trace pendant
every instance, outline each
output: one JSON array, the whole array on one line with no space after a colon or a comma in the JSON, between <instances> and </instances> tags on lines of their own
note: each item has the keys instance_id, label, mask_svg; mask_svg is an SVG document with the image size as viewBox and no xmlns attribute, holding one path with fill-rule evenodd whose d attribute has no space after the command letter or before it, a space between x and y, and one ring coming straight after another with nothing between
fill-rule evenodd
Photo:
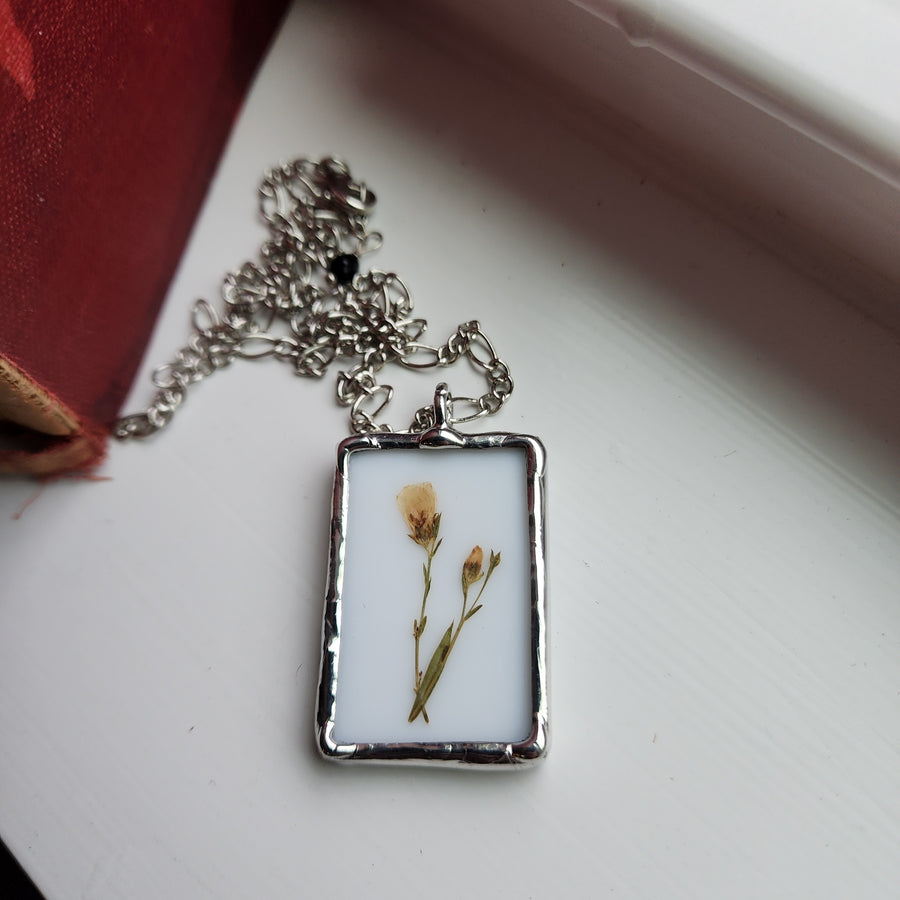
<instances>
[{"instance_id":1,"label":"pendant","mask_svg":"<svg viewBox=\"0 0 900 900\"><path fill-rule=\"evenodd\" d=\"M420 434L375 433L348 438L340 444L335 475L316 730L320 752L329 760L477 765L530 764L542 758L548 750L547 649L544 544L544 448L534 436L502 433L463 435L448 425L449 390L442 383L435 392L435 426Z\"/></svg>"}]
</instances>

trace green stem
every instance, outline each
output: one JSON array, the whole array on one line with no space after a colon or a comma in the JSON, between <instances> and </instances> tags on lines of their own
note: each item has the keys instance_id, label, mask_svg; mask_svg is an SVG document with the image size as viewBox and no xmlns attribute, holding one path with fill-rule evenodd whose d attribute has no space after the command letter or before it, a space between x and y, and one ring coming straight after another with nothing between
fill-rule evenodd
<instances>
[{"instance_id":1,"label":"green stem","mask_svg":"<svg viewBox=\"0 0 900 900\"><path fill-rule=\"evenodd\" d=\"M453 621L435 650L424 677L420 677L417 670L417 684L416 697L407 721L413 722L421 711L427 724L428 720L425 704L439 681L450 654L459 636L466 618L479 609L479 601L494 570L500 564L500 554L495 554L491 551L490 563L486 572L479 591L471 607L468 606L468 589L470 584L463 579L463 601L461 617L455 628ZM426 585L431 581L426 574ZM426 573L430 573L430 560ZM418 631L417 622L414 629Z\"/></svg>"},{"instance_id":2,"label":"green stem","mask_svg":"<svg viewBox=\"0 0 900 900\"><path fill-rule=\"evenodd\" d=\"M414 661L414 690L416 694L421 686L422 674L420 667L420 638L426 627L426 621L425 612L427 599L430 591L431 581L431 570L432 562L437 550L435 541L433 538L430 545L426 550L427 558L424 574L424 587L419 620L414 622L414 640L415 644ZM429 722L427 712L423 707L422 712L425 722Z\"/></svg>"},{"instance_id":3,"label":"green stem","mask_svg":"<svg viewBox=\"0 0 900 900\"><path fill-rule=\"evenodd\" d=\"M467 581L464 570L462 583L463 605L458 624L452 621L435 649L424 675L419 674L419 636L425 625L425 603L431 583L431 558L437 551L440 541L425 550L429 554L428 564L425 568L425 595L422 599L421 630L418 622L413 622L413 630L416 636L416 696L409 714L409 721L414 722L420 712L428 723L428 715L425 711L425 705L444 673L444 668L466 620L481 609L479 603L487 584L500 562L500 554L491 550L490 562L474 602L469 608L469 589L474 582Z\"/></svg>"},{"instance_id":4,"label":"green stem","mask_svg":"<svg viewBox=\"0 0 900 900\"><path fill-rule=\"evenodd\" d=\"M466 620L467 611L467 601L468 585L463 587L463 603L462 614L447 652L448 657L461 631L463 625ZM477 606L495 567L489 567L481 584L480 589L472 605L472 609Z\"/></svg>"},{"instance_id":5,"label":"green stem","mask_svg":"<svg viewBox=\"0 0 900 900\"><path fill-rule=\"evenodd\" d=\"M447 654L447 658L450 655L464 624L467 611L467 598L468 588L467 586L463 588L463 600L462 613L459 622L451 640Z\"/></svg>"}]
</instances>

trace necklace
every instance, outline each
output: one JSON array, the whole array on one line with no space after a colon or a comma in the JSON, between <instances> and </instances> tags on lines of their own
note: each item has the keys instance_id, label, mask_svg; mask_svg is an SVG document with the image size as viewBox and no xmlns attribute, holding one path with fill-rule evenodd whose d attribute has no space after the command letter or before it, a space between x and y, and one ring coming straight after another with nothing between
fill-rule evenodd
<instances>
[{"instance_id":1,"label":"necklace","mask_svg":"<svg viewBox=\"0 0 900 900\"><path fill-rule=\"evenodd\" d=\"M192 311L193 334L185 347L152 374L157 393L145 411L120 418L113 432L118 439L146 438L169 424L191 386L237 359L273 359L290 364L298 375L321 378L337 360L350 364L337 375L337 402L349 407L351 436L339 444L335 473L316 728L319 750L328 759L471 764L530 763L545 755L548 744L544 546L544 448L535 437L510 433L462 434L454 426L496 413L514 391L510 373L476 320L461 324L441 347L423 343L426 321L412 316L412 295L396 274L360 269L360 259L381 246L382 236L368 227L376 195L338 159L297 160L266 172L259 191L261 213L270 231L257 259L226 276L222 290L224 312L199 299ZM453 396L445 383L438 384L431 404L419 409L407 431L397 432L375 421L391 400L392 389L375 378L387 363L423 370L447 367L464 358L485 378L486 390L479 398Z\"/></svg>"}]
</instances>

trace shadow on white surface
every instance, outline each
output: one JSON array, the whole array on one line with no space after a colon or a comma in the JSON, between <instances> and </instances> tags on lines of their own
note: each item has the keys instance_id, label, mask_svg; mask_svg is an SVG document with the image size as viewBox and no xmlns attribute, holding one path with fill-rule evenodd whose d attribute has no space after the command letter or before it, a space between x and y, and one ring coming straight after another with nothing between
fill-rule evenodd
<instances>
[{"instance_id":1,"label":"shadow on white surface","mask_svg":"<svg viewBox=\"0 0 900 900\"><path fill-rule=\"evenodd\" d=\"M356 40L344 61L364 107L376 114L426 158L421 170L445 181L448 192L471 183L484 185L487 206L497 195L543 226L520 251L523 260L537 250L546 266L560 266L558 294L543 297L549 311L566 308L573 289L565 274L566 259L548 255L570 244L572 265L595 259L595 296L578 298L647 328L648 338L672 354L698 353L688 364L733 375L735 389L790 395L793 408L788 417L814 452L819 415L823 417L823 453L839 467L854 469L858 453L869 451L883 465L896 469L900 460L900 417L896 416L895 385L900 383L900 339L796 274L762 248L744 242L726 226L674 203L641 171L639 156L632 171L604 155L602 123L586 122L572 133L570 115L547 104L565 103L565 96L532 93L533 83L504 55L491 58L489 45L459 46L460 34L424 35L420 28L399 41L404 52L387 51L376 41ZM468 261L455 255L454 238L441 233L441 206L428 204L404 212L447 246L448 276L467 285L465 309L478 308L480 294L495 290L500 278L490 270L490 257ZM552 321L549 329L533 346L536 358L564 359L571 339L582 354L591 348L575 340L578 322ZM900 499L900 490L879 479L870 489L892 505ZM850 433L839 447L828 423L834 415ZM486 209L469 208L473 229L491 233L474 219L485 217ZM796 419L796 409L808 405L808 431ZM427 281L428 272L409 278L411 285ZM440 52L449 44L465 62L462 68L452 52ZM536 362L519 360L519 373ZM426 188L422 196L433 199L435 191ZM294 27L302 27L302 15L294 17ZM694 228L682 226L686 214Z\"/></svg>"}]
</instances>

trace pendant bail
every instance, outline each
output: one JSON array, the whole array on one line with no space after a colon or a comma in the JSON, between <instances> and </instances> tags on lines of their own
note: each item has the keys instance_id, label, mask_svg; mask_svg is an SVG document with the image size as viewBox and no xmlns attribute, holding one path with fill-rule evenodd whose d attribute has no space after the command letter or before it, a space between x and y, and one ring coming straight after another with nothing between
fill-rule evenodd
<instances>
[{"instance_id":1,"label":"pendant bail","mask_svg":"<svg viewBox=\"0 0 900 900\"><path fill-rule=\"evenodd\" d=\"M435 389L434 404L434 427L441 429L447 429L450 425L450 405L452 398L448 385L444 382L440 382Z\"/></svg>"},{"instance_id":2,"label":"pendant bail","mask_svg":"<svg viewBox=\"0 0 900 900\"><path fill-rule=\"evenodd\" d=\"M433 415L427 407L419 412L429 412L429 418L433 418L433 423L420 435L419 444L423 447L444 447L452 445L463 446L466 438L454 429L451 414L451 408L453 399L447 384L442 382L436 386L433 407Z\"/></svg>"}]
</instances>

